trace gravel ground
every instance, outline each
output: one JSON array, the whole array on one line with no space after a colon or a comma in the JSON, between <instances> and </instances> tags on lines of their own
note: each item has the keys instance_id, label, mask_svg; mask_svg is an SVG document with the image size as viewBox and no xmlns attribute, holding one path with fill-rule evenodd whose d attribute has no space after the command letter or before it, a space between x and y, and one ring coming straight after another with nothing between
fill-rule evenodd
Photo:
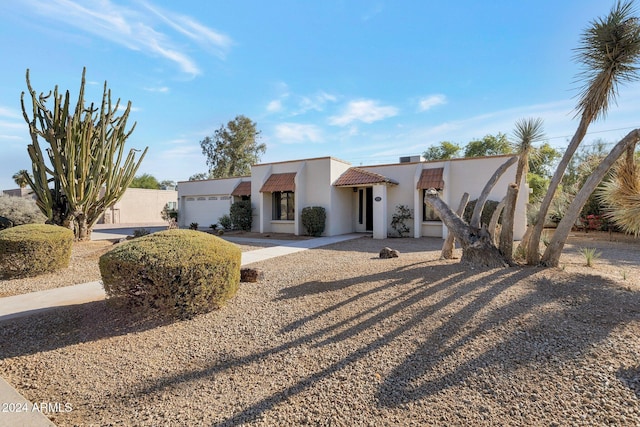
<instances>
[{"instance_id":1,"label":"gravel ground","mask_svg":"<svg viewBox=\"0 0 640 427\"><path fill-rule=\"evenodd\" d=\"M46 414L58 425L254 425L277 426L300 425L545 425L640 425L640 241L613 242L592 234L573 237L559 268L463 269L456 260L439 261L440 239L393 239L382 242L364 238L252 264L265 272L262 282L241 284L238 294L222 309L187 321L169 322L111 309L102 301L0 323L0 375L31 401L68 403L72 411ZM585 267L580 247L594 247L603 253L593 268ZM383 260L376 255L384 244L402 252L399 258Z\"/></svg>"}]
</instances>

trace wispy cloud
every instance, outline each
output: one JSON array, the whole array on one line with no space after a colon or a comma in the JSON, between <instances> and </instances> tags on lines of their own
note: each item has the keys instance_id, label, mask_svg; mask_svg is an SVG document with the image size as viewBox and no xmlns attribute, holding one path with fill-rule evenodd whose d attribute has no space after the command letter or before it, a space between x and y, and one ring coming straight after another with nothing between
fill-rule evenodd
<instances>
[{"instance_id":1,"label":"wispy cloud","mask_svg":"<svg viewBox=\"0 0 640 427\"><path fill-rule=\"evenodd\" d=\"M16 110L6 107L0 106L0 117L13 118L20 118L22 117L20 113Z\"/></svg>"},{"instance_id":2,"label":"wispy cloud","mask_svg":"<svg viewBox=\"0 0 640 427\"><path fill-rule=\"evenodd\" d=\"M163 86L161 87L147 87L143 88L145 91L157 93L167 93L170 91L169 87Z\"/></svg>"},{"instance_id":3,"label":"wispy cloud","mask_svg":"<svg viewBox=\"0 0 640 427\"><path fill-rule=\"evenodd\" d=\"M268 112L272 113L281 111L283 109L282 100L278 99L277 100L273 100L269 102L266 108Z\"/></svg>"},{"instance_id":4,"label":"wispy cloud","mask_svg":"<svg viewBox=\"0 0 640 427\"><path fill-rule=\"evenodd\" d=\"M285 143L319 142L323 139L321 130L318 126L309 124L287 123L283 123L275 126L275 137L278 142Z\"/></svg>"},{"instance_id":5,"label":"wispy cloud","mask_svg":"<svg viewBox=\"0 0 640 427\"><path fill-rule=\"evenodd\" d=\"M331 125L344 126L356 121L360 121L368 124L395 116L399 113L397 107L380 105L379 101L363 99L365 100L357 100L349 102L342 114L330 117L329 122Z\"/></svg>"},{"instance_id":6,"label":"wispy cloud","mask_svg":"<svg viewBox=\"0 0 640 427\"><path fill-rule=\"evenodd\" d=\"M421 99L418 104L418 108L420 112L426 111L438 105L445 104L447 101L446 96L441 94L437 94L435 95L431 95Z\"/></svg>"},{"instance_id":7,"label":"wispy cloud","mask_svg":"<svg viewBox=\"0 0 640 427\"><path fill-rule=\"evenodd\" d=\"M92 35L149 55L157 55L177 64L182 71L193 76L201 74L201 70L193 58L184 53L184 48L178 48L174 38L178 34L195 42L220 57L224 56L232 44L232 40L227 36L203 25L192 18L162 10L148 3L137 3L143 7L124 6L113 3L109 0L87 0L82 3L70 0L27 0L30 12L43 16L48 21L58 21ZM168 26L174 33L170 36L166 27L161 24ZM150 18L159 17L159 21ZM151 16L148 11L154 12Z\"/></svg>"},{"instance_id":8,"label":"wispy cloud","mask_svg":"<svg viewBox=\"0 0 640 427\"><path fill-rule=\"evenodd\" d=\"M267 111L271 113L278 112L286 112L287 115L292 116L302 115L311 111L323 111L328 103L333 103L337 101L338 97L324 91L320 91L312 95L297 95L290 92L288 87L284 85L285 90L278 98L273 100L267 104Z\"/></svg>"}]
</instances>

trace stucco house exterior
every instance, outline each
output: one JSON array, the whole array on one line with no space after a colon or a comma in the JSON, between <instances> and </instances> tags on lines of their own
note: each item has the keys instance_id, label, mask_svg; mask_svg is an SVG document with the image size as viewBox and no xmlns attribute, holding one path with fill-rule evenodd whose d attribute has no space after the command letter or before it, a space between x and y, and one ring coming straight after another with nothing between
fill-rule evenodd
<instances>
[{"instance_id":1,"label":"stucco house exterior","mask_svg":"<svg viewBox=\"0 0 640 427\"><path fill-rule=\"evenodd\" d=\"M297 235L306 234L299 216L305 206L320 206L325 208L327 216L324 236L331 236L356 232L369 233L378 240L395 235L390 220L399 205L407 205L413 212L409 235L413 237L431 236L446 238L448 230L430 208L424 204L424 190L437 187L441 198L455 210L464 192L469 192L471 201L476 199L491 176L510 156L489 157L456 159L428 162L413 158L402 158L400 163L355 167L344 161L331 157L304 159L254 165L251 169L251 176L197 181L183 181L178 184L179 225L184 228L194 221L203 227L218 223L220 216L229 213L229 208L236 199L250 199L253 209L252 231L263 233L291 233ZM514 238L521 239L526 227L526 201L528 193L526 182L521 182L524 196L519 198L516 212ZM499 202L505 196L508 184L515 180L516 165L512 165L500 179L488 198Z\"/></svg>"}]
</instances>

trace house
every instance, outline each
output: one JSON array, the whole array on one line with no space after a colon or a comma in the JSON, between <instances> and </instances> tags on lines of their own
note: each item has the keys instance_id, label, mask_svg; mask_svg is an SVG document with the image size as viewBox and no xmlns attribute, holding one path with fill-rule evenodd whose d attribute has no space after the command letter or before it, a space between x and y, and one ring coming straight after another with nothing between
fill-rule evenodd
<instances>
[{"instance_id":1,"label":"house","mask_svg":"<svg viewBox=\"0 0 640 427\"><path fill-rule=\"evenodd\" d=\"M221 216L228 213L232 202L241 198L250 198L253 209L252 231L263 233L291 233L297 235L305 234L300 217L303 207L320 206L326 209L326 226L323 235L330 236L356 232L371 233L377 240L396 234L391 227L391 218L399 205L407 205L413 212L409 235L413 237L431 236L446 238L447 229L435 214L424 202L424 190L435 187L444 201L455 210L464 192L469 192L471 200L477 199L492 174L511 156L494 156L426 162L418 158L401 158L399 163L357 167L338 159L326 157L252 165L250 177L246 177L180 182L178 187L179 225L183 227L195 222L204 225L216 224ZM489 199L499 201L505 196L508 185L515 179L516 165L512 165L500 179L490 194ZM521 239L526 227L526 197L519 197L516 213L514 238ZM528 189L523 181L521 188Z\"/></svg>"}]
</instances>

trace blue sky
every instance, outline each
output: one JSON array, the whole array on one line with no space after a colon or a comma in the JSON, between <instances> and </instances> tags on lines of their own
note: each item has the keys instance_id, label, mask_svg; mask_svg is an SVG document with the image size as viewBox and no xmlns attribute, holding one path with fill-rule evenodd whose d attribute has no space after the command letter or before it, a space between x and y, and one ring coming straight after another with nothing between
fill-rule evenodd
<instances>
[{"instance_id":1,"label":"blue sky","mask_svg":"<svg viewBox=\"0 0 640 427\"><path fill-rule=\"evenodd\" d=\"M30 69L32 85L39 92L47 92L57 85L77 96L83 66L87 68L87 100L99 103L105 79L115 98L133 102L130 123L138 123L126 147L150 149L138 172L177 181L207 170L198 142L241 113L256 121L267 150L262 163L330 155L360 165L396 162L400 156L419 154L443 140L460 143L500 132L511 134L516 120L528 117L543 117L549 143L562 148L577 126L573 113L579 67L571 60L581 32L592 19L606 14L614 2L598 0L496 0L489 2L459 0L455 2L350 0L286 1L220 1L26 0L3 2L0 18L0 190L15 187L11 177L17 170L32 168L26 150L30 137L20 109L20 93L26 89L25 70ZM618 105L612 107L606 119L593 125L585 143L598 138L613 142L640 125L640 83L621 87Z\"/></svg>"}]
</instances>

